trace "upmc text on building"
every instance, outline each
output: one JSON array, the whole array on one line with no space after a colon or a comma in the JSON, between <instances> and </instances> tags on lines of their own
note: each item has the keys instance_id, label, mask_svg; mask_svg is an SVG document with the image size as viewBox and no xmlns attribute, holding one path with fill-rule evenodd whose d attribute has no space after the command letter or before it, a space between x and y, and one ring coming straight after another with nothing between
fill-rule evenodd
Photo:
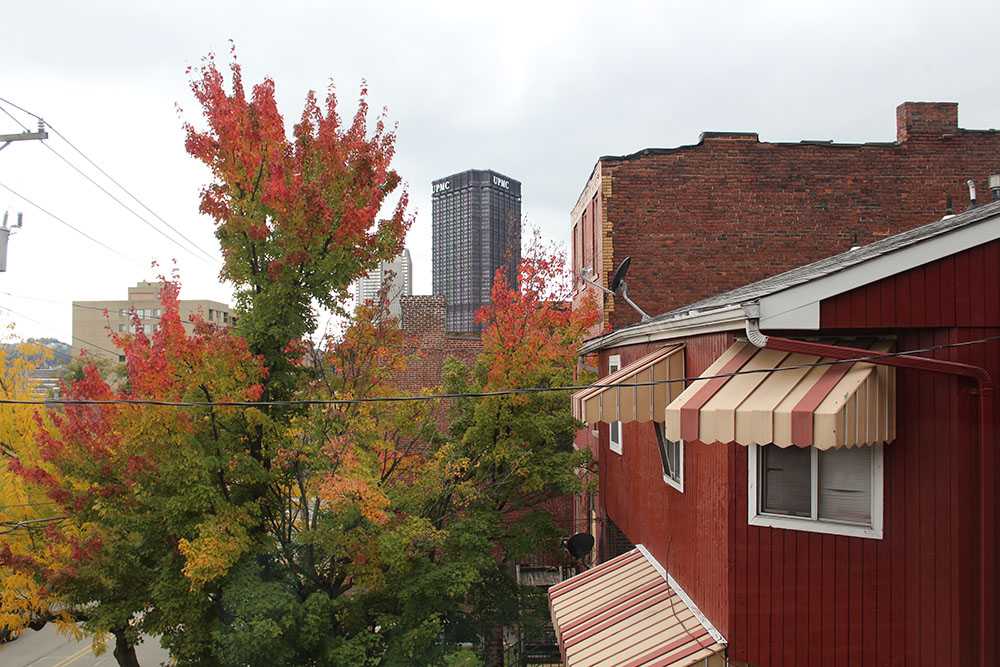
<instances>
[{"instance_id":1,"label":"upmc text on building","mask_svg":"<svg viewBox=\"0 0 1000 667\"><path fill-rule=\"evenodd\" d=\"M515 276L520 259L521 182L490 170L468 170L432 182L433 256L433 294L447 297L446 326L449 331L476 331L475 314L483 305L489 303L495 269L504 266L507 276Z\"/></svg>"}]
</instances>

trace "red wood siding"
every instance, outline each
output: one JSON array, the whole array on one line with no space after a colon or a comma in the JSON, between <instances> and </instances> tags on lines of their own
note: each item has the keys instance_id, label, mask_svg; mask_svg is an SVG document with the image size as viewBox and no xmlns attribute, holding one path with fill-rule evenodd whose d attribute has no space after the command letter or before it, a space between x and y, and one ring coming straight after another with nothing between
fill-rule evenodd
<instances>
[{"instance_id":1,"label":"red wood siding","mask_svg":"<svg viewBox=\"0 0 1000 667\"><path fill-rule=\"evenodd\" d=\"M649 423L624 426L624 456L609 452L606 426L600 426L600 494L608 514L633 542L646 544L729 640L731 659L759 667L884 665L929 666L976 664L978 634L979 466L977 400L970 381L899 368L897 388L897 440L884 447L884 538L876 540L749 526L747 520L747 448L735 445L685 444L685 491L682 495L662 482L655 436ZM821 304L822 333L863 334L868 331L897 335L897 349L913 349L1000 335L1000 243L991 243L840 295ZM1000 341L936 351L931 356L983 366L1000 379ZM685 356L688 376L700 373L730 345L731 335L688 338ZM608 355L619 353L625 365L654 348L653 343L602 352L601 373L606 373Z\"/></svg>"},{"instance_id":2,"label":"red wood siding","mask_svg":"<svg viewBox=\"0 0 1000 667\"><path fill-rule=\"evenodd\" d=\"M994 241L924 265L823 301L820 310L821 328L946 327L979 327L1000 325L1000 241Z\"/></svg>"},{"instance_id":3,"label":"red wood siding","mask_svg":"<svg viewBox=\"0 0 1000 667\"><path fill-rule=\"evenodd\" d=\"M608 449L608 425L600 424L600 494L607 514L632 542L645 545L680 584L723 635L728 633L728 611L730 604L729 553L730 489L722 481L728 477L730 457L726 448L686 442L684 454L684 493L679 492L664 482L655 433L651 423L623 424L623 454L619 456ZM686 374L699 374L732 343L732 337L728 333L688 339L685 352ZM663 345L654 343L605 351L601 355L601 375L606 374L608 355L620 353L623 366Z\"/></svg>"},{"instance_id":4,"label":"red wood siding","mask_svg":"<svg viewBox=\"0 0 1000 667\"><path fill-rule=\"evenodd\" d=\"M898 371L898 438L884 448L884 540L874 540L747 526L747 454L745 448L732 445L735 515L732 521L735 556L730 644L733 658L762 667L784 665L974 665L977 615L978 452L975 398L967 381L902 369ZM908 331L899 336L899 346L906 349L995 335L1000 328ZM941 351L933 356L986 366L994 377L1000 377L1000 344Z\"/></svg>"},{"instance_id":5,"label":"red wood siding","mask_svg":"<svg viewBox=\"0 0 1000 667\"><path fill-rule=\"evenodd\" d=\"M884 448L884 539L872 540L747 526L747 451L730 445L734 488L732 613L730 643L732 658L762 667L798 665L976 665L978 598L978 429L976 399L971 382L929 373L898 369L897 440ZM824 332L877 330L898 335L897 349L911 349L1000 335L1000 243L993 242L891 277L822 302L821 327ZM1000 342L937 351L931 356L984 366L994 378L1000 378Z\"/></svg>"}]
</instances>

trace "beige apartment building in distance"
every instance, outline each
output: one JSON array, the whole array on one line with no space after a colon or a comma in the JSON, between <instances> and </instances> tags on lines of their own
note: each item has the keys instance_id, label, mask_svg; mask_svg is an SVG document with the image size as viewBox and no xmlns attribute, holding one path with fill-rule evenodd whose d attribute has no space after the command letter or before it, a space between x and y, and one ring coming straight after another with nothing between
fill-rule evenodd
<instances>
[{"instance_id":1,"label":"beige apartment building in distance","mask_svg":"<svg viewBox=\"0 0 1000 667\"><path fill-rule=\"evenodd\" d=\"M149 334L156 329L163 311L159 298L162 283L143 281L128 289L126 300L76 301L72 302L72 352L74 359L84 350L90 355L115 361L125 361L121 351L116 349L110 338L110 331L125 333L135 331L135 325L132 318L133 311L139 316L144 330ZM188 315L199 314L209 322L224 326L234 325L236 320L227 304L210 300L180 300L180 316L186 327L192 328Z\"/></svg>"}]
</instances>

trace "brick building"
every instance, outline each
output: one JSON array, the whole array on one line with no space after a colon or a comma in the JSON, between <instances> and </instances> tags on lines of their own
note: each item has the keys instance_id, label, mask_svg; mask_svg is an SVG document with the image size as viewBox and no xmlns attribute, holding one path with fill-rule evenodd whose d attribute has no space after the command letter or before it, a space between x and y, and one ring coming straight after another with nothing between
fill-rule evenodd
<instances>
[{"instance_id":1,"label":"brick building","mask_svg":"<svg viewBox=\"0 0 1000 667\"><path fill-rule=\"evenodd\" d=\"M442 295L402 295L400 299L400 324L407 338L407 345L414 353L405 372L399 379L400 389L412 391L437 387L441 385L443 364L447 358L452 357L470 365L483 349L479 333L453 332L446 330L446 298Z\"/></svg>"},{"instance_id":2,"label":"brick building","mask_svg":"<svg viewBox=\"0 0 1000 667\"><path fill-rule=\"evenodd\" d=\"M600 157L571 213L573 265L577 275L589 267L605 286L611 270L626 256L633 257L629 278L630 296L648 313L662 313L709 296L916 226L945 213L950 199L959 212L969 205L966 179L974 179L982 201L988 200L987 176L1000 173L1000 131L960 129L957 104L904 102L896 109L897 131L896 141L847 144L829 141L761 142L756 133L704 132L696 145L669 148L649 148L629 155ZM638 316L629 308L607 297L601 327L605 332L637 322ZM577 281L577 290L592 289Z\"/></svg>"}]
</instances>

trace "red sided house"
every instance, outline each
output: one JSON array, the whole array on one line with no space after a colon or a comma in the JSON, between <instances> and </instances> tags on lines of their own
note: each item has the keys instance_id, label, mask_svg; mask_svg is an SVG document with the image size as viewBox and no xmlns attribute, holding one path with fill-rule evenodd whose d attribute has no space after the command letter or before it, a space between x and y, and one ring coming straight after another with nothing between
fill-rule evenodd
<instances>
[{"instance_id":1,"label":"red sided house","mask_svg":"<svg viewBox=\"0 0 1000 667\"><path fill-rule=\"evenodd\" d=\"M550 589L551 609L564 659L568 665L870 665L997 666L997 401L992 379L1000 377L1000 202L993 202L695 303L589 341L583 352L599 356L603 379L573 397L577 416L597 431L600 481L597 515L635 546Z\"/></svg>"}]
</instances>

